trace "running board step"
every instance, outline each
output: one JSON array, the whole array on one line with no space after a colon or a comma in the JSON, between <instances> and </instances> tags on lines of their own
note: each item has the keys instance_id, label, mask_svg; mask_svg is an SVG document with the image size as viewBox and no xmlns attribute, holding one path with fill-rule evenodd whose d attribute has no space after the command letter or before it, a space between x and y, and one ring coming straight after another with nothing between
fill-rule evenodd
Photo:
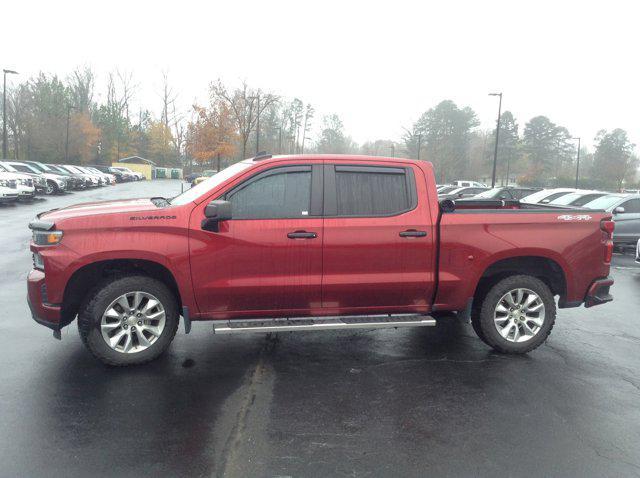
<instances>
[{"instance_id":1,"label":"running board step","mask_svg":"<svg viewBox=\"0 0 640 478\"><path fill-rule=\"evenodd\" d=\"M405 314L403 315L342 316L338 317L297 318L255 319L239 319L224 321L214 321L213 328L215 334L227 334L249 332L272 332L318 330L359 329L436 326L435 318L423 315Z\"/></svg>"}]
</instances>

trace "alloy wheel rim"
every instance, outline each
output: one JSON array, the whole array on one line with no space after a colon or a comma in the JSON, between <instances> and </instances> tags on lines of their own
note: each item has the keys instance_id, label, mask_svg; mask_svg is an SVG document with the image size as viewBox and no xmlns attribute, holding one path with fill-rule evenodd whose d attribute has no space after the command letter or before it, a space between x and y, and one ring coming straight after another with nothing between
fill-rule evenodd
<instances>
[{"instance_id":1,"label":"alloy wheel rim","mask_svg":"<svg viewBox=\"0 0 640 478\"><path fill-rule=\"evenodd\" d=\"M112 350L122 353L137 353L147 349L158 340L164 329L166 321L166 312L161 302L154 295L141 291L132 291L124 294L115 299L106 309L102 316L100 326L101 334L106 343Z\"/></svg>"},{"instance_id":2,"label":"alloy wheel rim","mask_svg":"<svg viewBox=\"0 0 640 478\"><path fill-rule=\"evenodd\" d=\"M536 336L543 326L545 318L545 307L542 298L535 292L529 289L523 288L518 288L508 291L498 302L494 311L494 324L499 334L506 340L510 342L519 343L526 342Z\"/></svg>"}]
</instances>

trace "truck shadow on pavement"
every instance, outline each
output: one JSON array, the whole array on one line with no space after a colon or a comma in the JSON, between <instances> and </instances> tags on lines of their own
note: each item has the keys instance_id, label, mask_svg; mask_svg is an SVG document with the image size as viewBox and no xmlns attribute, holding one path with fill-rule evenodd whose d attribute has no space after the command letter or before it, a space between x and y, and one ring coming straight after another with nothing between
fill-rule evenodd
<instances>
[{"instance_id":1,"label":"truck shadow on pavement","mask_svg":"<svg viewBox=\"0 0 640 478\"><path fill-rule=\"evenodd\" d=\"M72 476L102 475L241 476L342 476L357 470L361 475L377 468L382 475L410 476L428 464L434 472L472 473L473 460L452 465L452 450L466 450L457 441L474 443L479 454L493 453L491 442L528 440L535 447L548 447L544 431L557 424L557 417L540 409L540 403L573 401L575 407L594 401L587 392L576 397L575 381L558 375L567 360L546 346L527 356L507 356L495 353L476 338L470 326L455 319L442 319L436 328L305 333L253 334L238 336L211 336L208 328L198 323L190 336L179 335L167 354L150 364L132 368L109 368L99 363L77 343L62 361L46 363L29 387L36 392L25 399L33 412L14 446L39 450L17 469L30 476L45 474ZM497 469L517 471L507 455L493 462ZM555 434L573 435L563 429Z\"/></svg>"}]
</instances>

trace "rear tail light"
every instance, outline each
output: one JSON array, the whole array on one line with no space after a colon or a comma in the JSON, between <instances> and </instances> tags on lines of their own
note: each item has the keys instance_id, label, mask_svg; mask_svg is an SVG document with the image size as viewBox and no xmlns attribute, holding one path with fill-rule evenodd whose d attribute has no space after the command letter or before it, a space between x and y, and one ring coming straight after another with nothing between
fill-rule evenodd
<instances>
[{"instance_id":1,"label":"rear tail light","mask_svg":"<svg viewBox=\"0 0 640 478\"><path fill-rule=\"evenodd\" d=\"M614 245L612 238L615 227L615 223L610 219L603 219L600 223L601 230L607 234L607 239L605 242L604 263L608 264L611 262L613 253Z\"/></svg>"},{"instance_id":2,"label":"rear tail light","mask_svg":"<svg viewBox=\"0 0 640 478\"><path fill-rule=\"evenodd\" d=\"M611 263L614 247L613 240L610 239L606 241L605 246L604 262L607 264Z\"/></svg>"},{"instance_id":3,"label":"rear tail light","mask_svg":"<svg viewBox=\"0 0 640 478\"><path fill-rule=\"evenodd\" d=\"M600 226L601 230L607 233L610 239L611 237L612 239L615 226L615 222L610 219L603 219L600 224Z\"/></svg>"}]
</instances>

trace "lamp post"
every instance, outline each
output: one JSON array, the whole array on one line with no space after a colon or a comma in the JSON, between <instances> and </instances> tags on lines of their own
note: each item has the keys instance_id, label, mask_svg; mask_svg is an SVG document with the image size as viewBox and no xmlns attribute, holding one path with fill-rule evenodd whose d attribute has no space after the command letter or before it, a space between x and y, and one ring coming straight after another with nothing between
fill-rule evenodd
<instances>
[{"instance_id":1,"label":"lamp post","mask_svg":"<svg viewBox=\"0 0 640 478\"><path fill-rule=\"evenodd\" d=\"M67 107L66 131L65 152L65 164L69 163L68 162L68 152L69 136L70 114L71 109L75 109L75 106L68 104Z\"/></svg>"},{"instance_id":2,"label":"lamp post","mask_svg":"<svg viewBox=\"0 0 640 478\"><path fill-rule=\"evenodd\" d=\"M499 96L499 105L497 121L496 134L495 141L494 156L492 174L492 188L495 187L496 173L497 163L498 145L500 125L501 116L501 112L502 92L498 93L490 93L489 96Z\"/></svg>"},{"instance_id":3,"label":"lamp post","mask_svg":"<svg viewBox=\"0 0 640 478\"><path fill-rule=\"evenodd\" d=\"M420 153L421 147L422 133L419 133L418 135L417 148L417 160L420 160Z\"/></svg>"},{"instance_id":4,"label":"lamp post","mask_svg":"<svg viewBox=\"0 0 640 478\"><path fill-rule=\"evenodd\" d=\"M6 108L6 78L7 74L18 74L18 72L11 70L3 69L3 144L2 155L3 153L2 159L7 159L7 131Z\"/></svg>"},{"instance_id":5,"label":"lamp post","mask_svg":"<svg viewBox=\"0 0 640 478\"><path fill-rule=\"evenodd\" d=\"M580 156L581 138L579 137L574 137L570 139L576 140L576 138L578 142L577 153L577 158L576 173L575 184L575 188L578 189L579 175L580 160Z\"/></svg>"}]
</instances>

